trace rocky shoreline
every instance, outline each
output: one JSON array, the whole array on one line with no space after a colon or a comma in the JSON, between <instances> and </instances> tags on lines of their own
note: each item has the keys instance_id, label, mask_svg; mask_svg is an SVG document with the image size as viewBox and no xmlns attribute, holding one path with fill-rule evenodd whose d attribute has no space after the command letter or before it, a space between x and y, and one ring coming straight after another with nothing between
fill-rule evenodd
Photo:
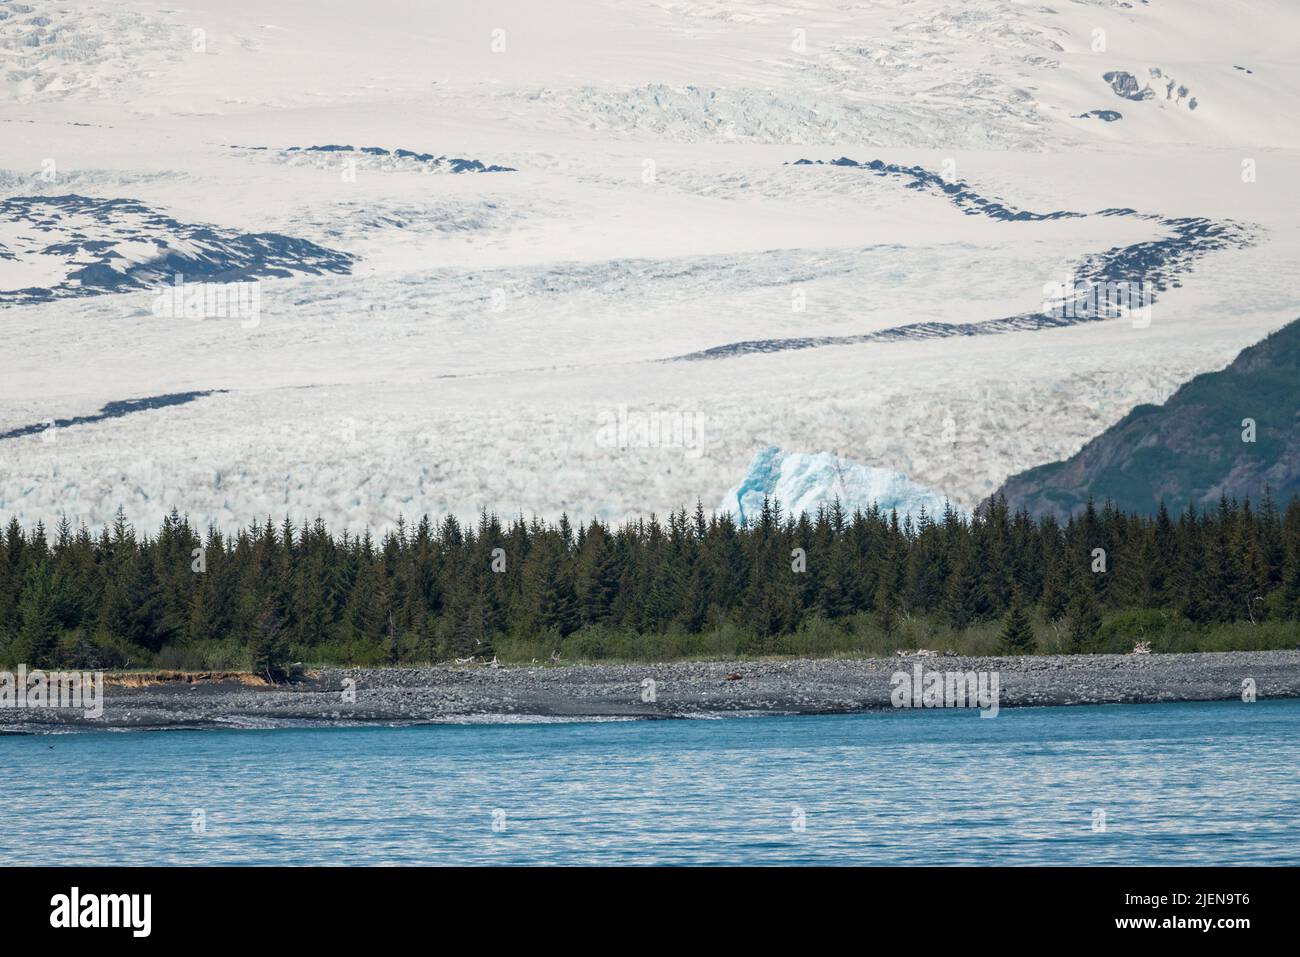
<instances>
[{"instance_id":1,"label":"rocky shoreline","mask_svg":"<svg viewBox=\"0 0 1300 957\"><path fill-rule=\"evenodd\" d=\"M492 667L484 665L365 669L322 669L290 684L273 686L230 675L174 676L167 680L143 676L107 677L102 715L92 718L74 709L0 709L0 728L14 734L84 729L155 729L416 723L456 721L675 718L747 713L818 714L890 709L895 673L972 672L997 676L998 707L1241 699L1245 681L1252 680L1257 698L1300 697L1300 650L1158 655L1099 655L980 658L910 656L884 659L815 659Z\"/></svg>"}]
</instances>

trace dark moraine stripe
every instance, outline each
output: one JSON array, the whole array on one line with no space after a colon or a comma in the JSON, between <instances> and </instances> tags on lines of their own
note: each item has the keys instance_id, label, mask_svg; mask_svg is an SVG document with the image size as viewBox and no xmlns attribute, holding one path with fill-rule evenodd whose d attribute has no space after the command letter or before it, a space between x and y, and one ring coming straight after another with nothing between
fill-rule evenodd
<instances>
[{"instance_id":1,"label":"dark moraine stripe","mask_svg":"<svg viewBox=\"0 0 1300 957\"><path fill-rule=\"evenodd\" d=\"M1128 208L1105 208L1090 215L1150 220L1169 230L1172 235L1087 255L1074 267L1074 284L1099 286L1111 283L1148 284L1154 302L1160 292L1179 286L1182 276L1191 271L1195 262L1207 253L1227 248L1242 248L1253 244L1254 237L1247 225L1229 220L1218 221L1200 217L1163 218ZM669 358L663 361L696 361L745 355L877 342L995 334L1061 327L1108 318L1102 315L1051 316L1040 313L1024 314L973 323L926 322L901 325L864 334L743 340ZM1086 217L1090 214L1063 210L1044 213L1028 211L984 197L964 182L949 183L937 174L918 166L909 167L877 161L859 162L843 157L829 162L800 159L792 165L834 166L868 170L878 176L904 179L906 188L938 193L969 215L982 215L1004 222L1029 222Z\"/></svg>"},{"instance_id":2,"label":"dark moraine stripe","mask_svg":"<svg viewBox=\"0 0 1300 957\"><path fill-rule=\"evenodd\" d=\"M80 425L92 424L109 419L119 418L132 413L184 404L208 396L225 393L229 390L202 390L167 394L156 396L114 401L104 405L98 413L53 420L53 427L59 429ZM11 439L40 433L51 427L49 421L0 432L0 440Z\"/></svg>"}]
</instances>

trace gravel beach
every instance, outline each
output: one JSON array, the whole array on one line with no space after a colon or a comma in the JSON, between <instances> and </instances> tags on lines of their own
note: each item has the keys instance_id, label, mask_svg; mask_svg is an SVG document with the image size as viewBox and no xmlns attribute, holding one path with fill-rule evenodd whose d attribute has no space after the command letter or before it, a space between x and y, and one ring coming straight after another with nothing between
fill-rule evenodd
<instances>
[{"instance_id":1,"label":"gravel beach","mask_svg":"<svg viewBox=\"0 0 1300 957\"><path fill-rule=\"evenodd\" d=\"M814 714L890 709L894 675L937 672L974 672L997 677L999 707L1240 699L1249 678L1259 699L1300 696L1300 650L1160 655L1100 655L982 658L913 656L884 659L810 659L615 665L505 666L449 666L367 669L321 669L292 684L271 686L229 676L173 676L169 681L137 676L106 678L102 715L93 718L73 709L0 708L0 729L16 733L84 729L155 729L504 720L670 718L743 713Z\"/></svg>"}]
</instances>

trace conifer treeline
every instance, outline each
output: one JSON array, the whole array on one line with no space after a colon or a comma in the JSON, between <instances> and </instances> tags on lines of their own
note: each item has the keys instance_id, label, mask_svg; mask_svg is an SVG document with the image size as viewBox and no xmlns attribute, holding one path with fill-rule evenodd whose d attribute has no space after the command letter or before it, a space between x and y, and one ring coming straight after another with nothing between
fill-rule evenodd
<instances>
[{"instance_id":1,"label":"conifer treeline","mask_svg":"<svg viewBox=\"0 0 1300 957\"><path fill-rule=\"evenodd\" d=\"M1042 620L1067 622L1074 647L1082 651L1108 611L1169 608L1193 623L1300 619L1300 497L1281 513L1270 500L1257 508L1224 499L1216 510L1144 518L1091 504L1066 524L1010 513L1002 501L970 520L954 512L905 520L876 509L848 514L837 506L794 517L770 502L745 526L700 509L622 525L501 521L486 513L470 528L449 517L435 525L427 518L382 537L332 535L320 520L306 527L267 519L228 539L211 527L202 535L174 511L155 536L139 537L121 515L97 536L63 522L52 532L39 525L29 532L11 520L0 544L0 659L43 667L116 667L149 665L170 649L233 641L264 666L279 660L425 661L492 655L493 643L511 637L560 641L581 628L614 627L646 635L737 626L758 637L789 633L814 616L833 622L868 613L887 631L911 615L935 616L957 629L1004 617L1023 633L1025 608Z\"/></svg>"}]
</instances>

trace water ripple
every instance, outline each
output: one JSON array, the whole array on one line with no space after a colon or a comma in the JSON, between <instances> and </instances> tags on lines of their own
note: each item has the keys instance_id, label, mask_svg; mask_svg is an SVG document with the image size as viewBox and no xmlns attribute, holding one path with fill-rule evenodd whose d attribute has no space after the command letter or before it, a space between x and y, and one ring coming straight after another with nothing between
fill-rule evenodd
<instances>
[{"instance_id":1,"label":"water ripple","mask_svg":"<svg viewBox=\"0 0 1300 957\"><path fill-rule=\"evenodd\" d=\"M1300 701L1015 709L985 721L968 712L922 712L724 720L155 732L0 738L5 763L29 784L0 792L0 814L13 824L0 833L0 862L7 864L955 864L1300 864ZM1093 830L1097 812L1105 812L1105 831ZM194 830L196 809L203 811L205 830Z\"/></svg>"}]
</instances>

